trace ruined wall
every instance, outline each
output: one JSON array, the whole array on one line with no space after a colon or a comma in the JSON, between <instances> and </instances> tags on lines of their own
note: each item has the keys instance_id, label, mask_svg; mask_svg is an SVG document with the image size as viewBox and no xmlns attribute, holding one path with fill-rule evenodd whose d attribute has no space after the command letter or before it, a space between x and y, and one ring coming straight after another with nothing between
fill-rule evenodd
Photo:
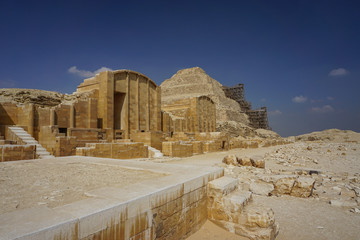
<instances>
[{"instance_id":1,"label":"ruined wall","mask_svg":"<svg viewBox=\"0 0 360 240\"><path fill-rule=\"evenodd\" d=\"M162 128L164 132L171 130L174 132L211 132L215 131L216 125L216 116L215 105L213 101L208 97L204 96L199 96L201 97L196 97L179 100L174 102L162 105L162 110L167 114L163 114L163 124ZM172 121L168 121L170 117Z\"/></svg>"},{"instance_id":2,"label":"ruined wall","mask_svg":"<svg viewBox=\"0 0 360 240\"><path fill-rule=\"evenodd\" d=\"M35 159L36 157L36 146L34 145L0 145L0 162L11 161L20 160L24 160Z\"/></svg>"}]
</instances>

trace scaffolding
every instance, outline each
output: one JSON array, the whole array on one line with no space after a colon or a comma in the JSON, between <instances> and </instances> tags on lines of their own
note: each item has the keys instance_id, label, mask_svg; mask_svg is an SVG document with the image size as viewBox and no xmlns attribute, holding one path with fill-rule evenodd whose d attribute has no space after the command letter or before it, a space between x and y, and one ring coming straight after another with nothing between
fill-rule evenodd
<instances>
[{"instance_id":1,"label":"scaffolding","mask_svg":"<svg viewBox=\"0 0 360 240\"><path fill-rule=\"evenodd\" d=\"M245 95L244 84L240 83L232 87L222 86L223 90L226 96L227 97L236 101L240 106L242 111L248 115L250 123L250 126L257 129L259 128L266 129L270 129L269 125L268 124L267 109L266 107L262 107L259 109L252 110L251 103L247 101L246 102Z\"/></svg>"}]
</instances>

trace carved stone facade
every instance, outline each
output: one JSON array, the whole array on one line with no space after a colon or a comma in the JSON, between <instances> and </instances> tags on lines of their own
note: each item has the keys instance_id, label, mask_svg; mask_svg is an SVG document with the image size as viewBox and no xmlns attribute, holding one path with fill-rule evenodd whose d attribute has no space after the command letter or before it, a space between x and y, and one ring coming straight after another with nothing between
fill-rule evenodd
<instances>
[{"instance_id":1,"label":"carved stone facade","mask_svg":"<svg viewBox=\"0 0 360 240\"><path fill-rule=\"evenodd\" d=\"M87 79L78 87L77 92L82 93L92 91L94 99L97 99L97 127L103 129L111 129L114 135L113 139L129 138L132 133L142 132L161 131L161 93L160 89L151 79L140 73L129 70L119 70L114 72L109 71L103 72L92 78Z\"/></svg>"},{"instance_id":2,"label":"carved stone facade","mask_svg":"<svg viewBox=\"0 0 360 240\"><path fill-rule=\"evenodd\" d=\"M216 126L216 115L215 104L209 97L205 96L198 97L194 97L181 100L175 101L169 104L162 104L163 116L163 131L166 132L208 132L215 132Z\"/></svg>"}]
</instances>

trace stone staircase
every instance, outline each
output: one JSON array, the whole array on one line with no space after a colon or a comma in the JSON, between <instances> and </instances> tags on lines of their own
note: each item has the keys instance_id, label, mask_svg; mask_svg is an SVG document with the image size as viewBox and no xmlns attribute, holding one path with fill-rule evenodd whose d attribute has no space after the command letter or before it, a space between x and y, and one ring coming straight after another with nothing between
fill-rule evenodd
<instances>
[{"instance_id":1,"label":"stone staircase","mask_svg":"<svg viewBox=\"0 0 360 240\"><path fill-rule=\"evenodd\" d=\"M17 138L25 144L28 145L36 145L36 153L41 159L48 158L53 158L54 156L52 155L43 147L28 133L21 127L18 127L14 126L12 127L8 127L8 130L12 132Z\"/></svg>"},{"instance_id":2,"label":"stone staircase","mask_svg":"<svg viewBox=\"0 0 360 240\"><path fill-rule=\"evenodd\" d=\"M147 146L149 151L149 157L156 158L160 158L164 156L162 152L161 151L154 148L150 146Z\"/></svg>"},{"instance_id":3,"label":"stone staircase","mask_svg":"<svg viewBox=\"0 0 360 240\"><path fill-rule=\"evenodd\" d=\"M208 219L229 231L251 239L267 239L272 240L276 238L279 228L278 224L275 222L274 213L272 209L261 206L257 206L252 203L252 193L238 188L238 180L236 179L224 176L208 183Z\"/></svg>"}]
</instances>

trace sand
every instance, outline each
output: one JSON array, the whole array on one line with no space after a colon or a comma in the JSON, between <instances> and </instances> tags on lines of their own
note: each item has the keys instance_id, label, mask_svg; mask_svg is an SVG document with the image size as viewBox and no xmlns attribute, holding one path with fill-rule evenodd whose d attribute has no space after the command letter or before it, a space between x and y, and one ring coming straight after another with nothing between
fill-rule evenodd
<instances>
[{"instance_id":1,"label":"sand","mask_svg":"<svg viewBox=\"0 0 360 240\"><path fill-rule=\"evenodd\" d=\"M1 186L0 197L1 201L0 208L0 214L13 211L19 209L34 207L40 205L45 205L51 208L87 198L87 192L96 189L107 186L118 187L122 187L139 182L162 177L167 175L148 171L131 169L109 164L93 163L79 160L77 161L62 161L61 158L57 158L56 164L53 159L46 159L6 162L0 163L0 188Z\"/></svg>"},{"instance_id":2,"label":"sand","mask_svg":"<svg viewBox=\"0 0 360 240\"><path fill-rule=\"evenodd\" d=\"M311 176L316 180L314 194L308 198L301 198L284 195L274 196L262 196L253 194L253 204L261 204L272 208L275 213L275 218L280 226L280 232L276 239L281 240L298 240L307 239L311 240L328 239L360 239L360 213L355 213L354 208L360 209L360 199L351 187L360 187L360 134L349 131L328 130L320 133L314 133L304 137L315 136L316 141L302 141L287 145L254 149L235 149L228 152L212 153L176 160L169 163L203 165L207 163L211 165L224 166L226 175L238 178L245 181L255 176L250 174L259 174L263 171L271 172L272 174L301 172L303 170L317 170L322 173ZM223 156L234 152L238 157L262 155L266 158L266 170L251 170L252 172L239 168L228 168L221 163ZM188 240L203 239L211 240L230 239L247 239L228 232L208 221L201 228L198 232L188 238ZM352 206L335 206L330 204L330 200L337 200Z\"/></svg>"}]
</instances>

